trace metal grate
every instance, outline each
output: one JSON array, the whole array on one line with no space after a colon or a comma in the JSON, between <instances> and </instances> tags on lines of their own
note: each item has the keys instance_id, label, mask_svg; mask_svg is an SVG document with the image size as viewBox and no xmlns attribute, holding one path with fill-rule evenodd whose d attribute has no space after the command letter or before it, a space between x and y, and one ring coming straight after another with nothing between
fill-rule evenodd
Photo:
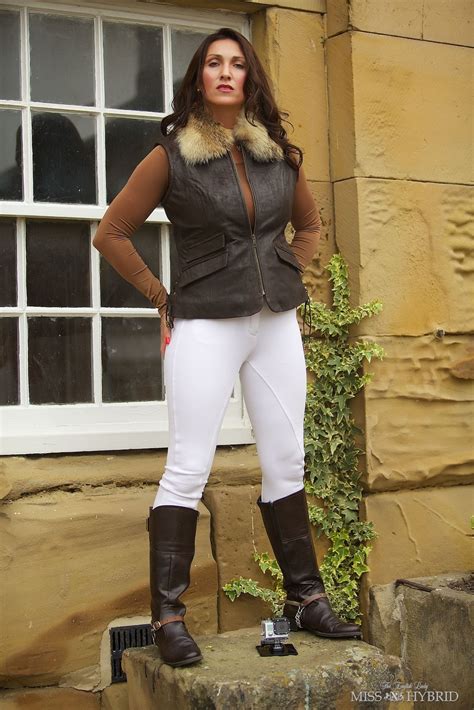
<instances>
[{"instance_id":1,"label":"metal grate","mask_svg":"<svg viewBox=\"0 0 474 710\"><path fill-rule=\"evenodd\" d=\"M109 630L111 654L112 684L113 683L126 681L126 675L123 670L121 664L122 654L125 649L145 646L153 644L151 633L151 625L148 624L114 627Z\"/></svg>"}]
</instances>

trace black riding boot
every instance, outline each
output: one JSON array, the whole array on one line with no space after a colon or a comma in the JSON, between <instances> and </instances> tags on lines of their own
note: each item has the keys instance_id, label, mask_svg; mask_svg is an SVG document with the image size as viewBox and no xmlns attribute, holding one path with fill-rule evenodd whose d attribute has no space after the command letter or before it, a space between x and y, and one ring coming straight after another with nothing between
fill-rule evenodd
<instances>
[{"instance_id":1,"label":"black riding boot","mask_svg":"<svg viewBox=\"0 0 474 710\"><path fill-rule=\"evenodd\" d=\"M150 579L152 626L152 635L154 642L158 647L163 661L172 666L183 666L202 660L201 651L187 630L183 619L187 609L178 597L188 588L190 581L190 569L195 551L195 537L199 512L193 509L180 506L165 505L151 508L147 522L150 546Z\"/></svg>"},{"instance_id":2,"label":"black riding boot","mask_svg":"<svg viewBox=\"0 0 474 710\"><path fill-rule=\"evenodd\" d=\"M277 561L283 573L284 587L287 595L283 615L289 618L292 631L304 629L322 637L333 638L361 638L361 630L359 625L344 622L336 617L330 605L317 564L311 533L311 527L304 488L297 492L273 502L262 502L260 496L257 502L259 506L267 534Z\"/></svg>"}]
</instances>

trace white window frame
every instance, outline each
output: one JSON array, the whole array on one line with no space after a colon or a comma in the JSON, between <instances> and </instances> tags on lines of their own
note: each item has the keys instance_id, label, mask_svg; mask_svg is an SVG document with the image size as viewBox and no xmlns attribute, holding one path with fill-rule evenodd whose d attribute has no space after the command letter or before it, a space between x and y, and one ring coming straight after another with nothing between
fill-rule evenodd
<instances>
[{"instance_id":1,"label":"white window frame","mask_svg":"<svg viewBox=\"0 0 474 710\"><path fill-rule=\"evenodd\" d=\"M166 447L168 442L167 400L135 403L103 403L101 397L101 315L117 316L159 317L153 308L100 308L99 277L100 254L91 244L94 232L106 208L103 74L102 53L102 20L152 24L163 28L165 113L137 112L107 109L105 113L144 119L161 118L170 113L172 96L171 29L178 28L210 32L224 26L233 27L249 38L251 29L247 17L236 13L201 11L132 2L117 4L106 2L81 2L77 4L20 0L0 1L0 9L20 10L21 44L21 101L0 99L0 108L13 108L22 112L23 168L24 201L0 201L0 216L17 218L17 269L18 301L16 307L0 307L0 316L15 316L19 318L19 354L20 404L0 407L0 454L19 454L116 450ZM28 12L49 12L70 17L94 17L96 82L96 106L86 107L30 101L28 93L29 79L29 48L27 44ZM33 203L33 164L30 113L32 109L46 109L98 117L96 141L98 205L90 205L43 203ZM26 218L74 219L90 221L91 225L90 259L91 277L91 306L82 308L47 308L26 306ZM54 405L33 405L28 402L28 360L27 317L32 315L55 316L88 316L92 318L93 403ZM219 445L251 443L254 439L238 380L224 418L218 442ZM169 228L164 209L153 210L146 223L161 224L161 247L162 281L166 288L170 289Z\"/></svg>"}]
</instances>

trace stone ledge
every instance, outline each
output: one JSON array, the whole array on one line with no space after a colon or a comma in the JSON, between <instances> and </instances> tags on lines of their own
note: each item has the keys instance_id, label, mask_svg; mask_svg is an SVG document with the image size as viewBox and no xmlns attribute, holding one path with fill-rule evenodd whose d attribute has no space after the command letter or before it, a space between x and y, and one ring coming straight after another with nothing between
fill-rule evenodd
<instances>
[{"instance_id":1,"label":"stone ledge","mask_svg":"<svg viewBox=\"0 0 474 710\"><path fill-rule=\"evenodd\" d=\"M273 710L277 708L311 708L315 710L367 708L367 699L357 698L361 692L381 692L407 680L406 672L399 657L385 655L377 648L362 641L321 639L307 632L291 633L289 641L295 644L299 655L280 658L260 658L255 648L260 640L260 627L256 626L213 636L195 637L203 653L203 660L195 665L175 669L161 662L158 649L152 646L124 651L123 665L126 672L130 710L150 710L158 707L162 710L206 710L212 708L216 710ZM378 710L396 707L388 700L377 701ZM396 706L397 710L406 710L413 707L412 703L400 702Z\"/></svg>"},{"instance_id":2,"label":"stone ledge","mask_svg":"<svg viewBox=\"0 0 474 710\"><path fill-rule=\"evenodd\" d=\"M0 457L0 498L7 500L15 500L21 497L58 489L71 491L95 488L110 484L120 487L143 484L158 484L164 469L166 458L166 449L139 452L102 452L90 454L46 455L38 457L18 456L10 456ZM239 445L241 446L218 447L207 486L213 486L223 482L227 485L255 484L260 482L261 474L255 445Z\"/></svg>"},{"instance_id":3,"label":"stone ledge","mask_svg":"<svg viewBox=\"0 0 474 710\"><path fill-rule=\"evenodd\" d=\"M402 645L400 626L402 613L401 606L404 602L405 594L409 594L413 591L417 591L405 585L400 585L396 587L394 582L387 584L377 584L372 586L369 591L370 602L368 623L369 627L368 639L370 643L378 647L385 653L401 656L402 652ZM463 572L453 572L448 574L410 578L410 581L433 588L438 592L449 596L456 591L448 587L449 583L465 581L470 575Z\"/></svg>"}]
</instances>

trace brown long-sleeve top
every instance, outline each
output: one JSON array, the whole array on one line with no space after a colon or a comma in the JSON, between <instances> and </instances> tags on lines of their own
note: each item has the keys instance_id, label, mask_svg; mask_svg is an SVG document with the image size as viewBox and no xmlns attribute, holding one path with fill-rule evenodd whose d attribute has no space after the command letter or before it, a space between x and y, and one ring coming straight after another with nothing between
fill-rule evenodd
<instances>
[{"instance_id":1,"label":"brown long-sleeve top","mask_svg":"<svg viewBox=\"0 0 474 710\"><path fill-rule=\"evenodd\" d=\"M118 273L147 297L163 317L166 308L168 295L162 283L151 271L135 248L130 238L159 204L168 187L169 162L165 149L161 146L157 146L137 166L125 186L112 202L103 217L93 240L93 244ZM300 168L295 190L291 219L295 232L291 246L301 266L305 268L311 260L317 248L321 230L321 222L318 208L311 194L302 168ZM246 176L241 153L234 147L232 152L236 165L251 224L254 225L255 211L251 191Z\"/></svg>"}]
</instances>

